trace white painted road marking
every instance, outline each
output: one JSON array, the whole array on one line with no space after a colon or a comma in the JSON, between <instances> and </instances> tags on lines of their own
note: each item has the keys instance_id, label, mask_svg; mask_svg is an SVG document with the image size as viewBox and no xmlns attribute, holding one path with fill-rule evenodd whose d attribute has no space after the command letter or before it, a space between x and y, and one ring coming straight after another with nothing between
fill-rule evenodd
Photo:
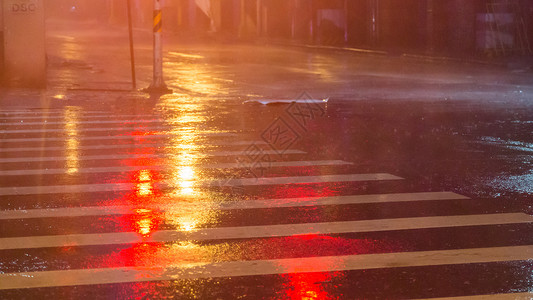
<instances>
[{"instance_id":1,"label":"white painted road marking","mask_svg":"<svg viewBox=\"0 0 533 300\"><path fill-rule=\"evenodd\" d=\"M173 205L147 205L143 208L158 211L170 211L174 210L178 207L187 211L199 207L209 207L214 210L227 210L250 209L292 207L357 204L374 203L408 202L415 201L459 200L465 200L470 198L451 192L423 192L421 193L404 193L342 196L324 197L292 198L236 201L220 203L204 202L200 201L192 203L172 200ZM46 209L12 210L0 211L0 220L36 218L55 217L72 217L89 216L118 215L131 214L135 213L135 208L128 206L93 206L91 207L70 207Z\"/></svg>"},{"instance_id":2,"label":"white painted road marking","mask_svg":"<svg viewBox=\"0 0 533 300\"><path fill-rule=\"evenodd\" d=\"M75 174L90 174L97 173L120 172L128 172L148 169L153 170L164 170L164 166L160 165L156 165L150 166L146 165L144 166L128 166L106 167L96 167L78 168ZM293 167L316 166L331 166L350 165L353 163L337 160L326 160L324 161L290 161L272 162L268 163L268 167ZM58 168L54 169L34 169L10 170L0 171L0 176L11 176L34 175L43 175L64 174L68 172L68 169L62 168ZM214 164L199 164L195 165L195 168L202 169L222 169L245 168L251 167L249 165L238 163L218 163ZM233 156L239 154L231 154L231 152L224 152L229 154L225 154L221 155L214 152L209 155L208 153L206 156ZM262 153L269 152L270 151L265 151Z\"/></svg>"},{"instance_id":3,"label":"white painted road marking","mask_svg":"<svg viewBox=\"0 0 533 300\"><path fill-rule=\"evenodd\" d=\"M83 150L93 150L116 149L139 149L152 147L156 147L160 149L172 149L173 147L168 145L167 143L163 143L155 141L154 142L139 144L134 143L124 144L118 144L90 145L81 145L76 149ZM43 146L39 145L34 147L6 147L0 148L0 152L32 152L55 151L62 151L66 150L66 146ZM205 145L206 147L213 146L238 146L261 145L267 144L263 141L220 141L214 140L209 142L209 144Z\"/></svg>"},{"instance_id":4,"label":"white painted road marking","mask_svg":"<svg viewBox=\"0 0 533 300\"><path fill-rule=\"evenodd\" d=\"M131 126L150 123L165 123L165 121L160 119L149 119L127 120L108 120L111 116L92 116L90 117L86 116L79 119L90 118L106 118L101 120L88 121L84 121L80 120L75 122L76 125L83 124L120 124L124 126ZM64 119L64 117L59 117L57 118L48 118L45 120L38 122L33 121L28 122L20 119L21 118L10 118L12 119L21 120L17 122L0 123L0 125L17 126L32 126L41 125L45 126L52 125L63 125L68 122L62 121L47 121L53 119ZM32 119L37 119L35 118L29 118Z\"/></svg>"},{"instance_id":5,"label":"white painted road marking","mask_svg":"<svg viewBox=\"0 0 533 300\"><path fill-rule=\"evenodd\" d=\"M80 133L87 132L99 132L122 131L130 131L134 130L153 131L162 131L161 134L167 134L171 133L174 134L181 133L178 131L174 131L168 132L172 129L168 126L146 127L135 127L134 128L135 124L125 125L118 127L105 127L77 128L76 132ZM5 130L0 130L0 134L11 134L34 133L63 133L67 134L70 129L66 128L56 128L52 129L48 128L46 129L27 129Z\"/></svg>"},{"instance_id":6,"label":"white painted road marking","mask_svg":"<svg viewBox=\"0 0 533 300\"><path fill-rule=\"evenodd\" d=\"M525 292L526 293L513 293L501 294L481 295L467 296L451 297L435 298L417 299L420 300L482 300L486 299L505 300L529 300L533 299L533 293L529 293Z\"/></svg>"},{"instance_id":7,"label":"white painted road marking","mask_svg":"<svg viewBox=\"0 0 533 300\"><path fill-rule=\"evenodd\" d=\"M368 220L321 223L309 223L257 226L204 228L193 231L177 231L171 230L155 231L150 237L145 238L134 232L127 232L38 236L0 238L0 250L55 247L100 245L131 244L145 242L201 241L210 240L240 239L255 238L282 237L299 235L320 234L356 233L371 232L453 227L529 223L533 222L533 217L523 213L508 213L506 214L493 214L454 216L422 217Z\"/></svg>"},{"instance_id":8,"label":"white painted road marking","mask_svg":"<svg viewBox=\"0 0 533 300\"><path fill-rule=\"evenodd\" d=\"M178 156L181 154L167 154L163 153L159 154L142 154L128 153L126 154L98 155L90 155L80 156L76 158L77 161L94 160L116 160L138 158L161 158L163 159L168 158L170 159ZM25 163L30 162L65 161L69 159L67 156L53 156L49 157L24 157L4 158L0 158L0 163L16 163L21 162ZM242 156L244 151L214 151L212 152L202 152L201 155L207 157ZM283 154L305 154L306 152L298 150L286 150ZM277 155L278 153L273 150L263 150L262 153L268 155Z\"/></svg>"},{"instance_id":9,"label":"white painted road marking","mask_svg":"<svg viewBox=\"0 0 533 300\"><path fill-rule=\"evenodd\" d=\"M143 266L112 268L82 269L0 274L0 290L47 287L70 286L152 281L231 277L318 272L327 272L389 268L429 266L528 260L533 258L533 246L511 246L502 247L450 250L409 252L337 256L243 261L230 261L215 263L203 262L165 266Z\"/></svg>"},{"instance_id":10,"label":"white painted road marking","mask_svg":"<svg viewBox=\"0 0 533 300\"><path fill-rule=\"evenodd\" d=\"M282 177L243 178L227 180L223 179L211 179L196 181L192 181L192 184L201 187L249 186L288 184L321 183L332 182L369 181L390 180L401 180L403 178L388 174L382 173L375 173L371 174L356 174L334 175L308 176ZM102 184L61 185L53 186L36 186L14 187L4 187L0 188L0 196L21 195L44 194L79 193L101 192L124 191L130 191L135 188L135 184L131 183L104 183ZM154 186L161 189L172 188L171 184L163 182L155 183Z\"/></svg>"},{"instance_id":11,"label":"white painted road marking","mask_svg":"<svg viewBox=\"0 0 533 300\"><path fill-rule=\"evenodd\" d=\"M75 139L79 141L86 140L115 140L128 139L151 138L158 138L165 137L180 136L185 133L179 133L167 132L163 133L132 135L118 135L108 136L110 135L102 136L76 136ZM40 137L36 138L14 138L0 139L0 142L33 142L56 141L63 141L68 137ZM201 136L217 136L221 137L236 136L236 133L218 132L197 132L197 131L193 134Z\"/></svg>"}]
</instances>

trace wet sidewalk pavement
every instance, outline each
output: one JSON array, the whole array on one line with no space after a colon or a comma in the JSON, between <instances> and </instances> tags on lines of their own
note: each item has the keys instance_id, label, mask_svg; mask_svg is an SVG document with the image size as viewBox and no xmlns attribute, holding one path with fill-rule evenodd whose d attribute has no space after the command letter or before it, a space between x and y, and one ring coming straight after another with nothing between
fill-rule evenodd
<instances>
[{"instance_id":1,"label":"wet sidewalk pavement","mask_svg":"<svg viewBox=\"0 0 533 300\"><path fill-rule=\"evenodd\" d=\"M533 78L527 68L508 69L501 66L449 61L429 61L423 58L362 53L329 49L278 46L259 43L222 43L206 40L192 41L168 33L164 38L164 74L167 85L177 93L188 96L245 100L255 98L296 98L304 91L318 98L329 98L336 101L402 100L415 101L482 101L530 105L528 101L532 96ZM21 106L20 98L26 94L29 99L29 106L35 103L34 98L39 95L44 105L70 105L78 101L89 102L93 105L109 105L110 99L145 98L145 94L132 91L129 54L127 32L125 28L104 26L96 23L83 23L50 21L47 28L48 86L42 93L25 90L2 90L3 108L12 105ZM137 29L134 33L136 63L137 87L141 89L149 86L152 80L152 56L151 33Z\"/></svg>"},{"instance_id":2,"label":"wet sidewalk pavement","mask_svg":"<svg viewBox=\"0 0 533 300\"><path fill-rule=\"evenodd\" d=\"M430 63L399 58L255 45L177 45L179 41L167 40L165 58L166 82L176 93L155 98L129 89L127 51L115 45L128 42L119 33L97 38L91 30L73 32L58 27L50 35L50 83L47 91L10 91L3 100L0 112L0 299L72 298L285 299L414 299L463 296L467 299L529 299L532 285L532 135L531 76L490 66ZM327 104L306 103L280 105L242 104L244 100L259 98L320 98L331 97ZM138 43L139 87L148 86L151 79L150 46Z\"/></svg>"}]
</instances>

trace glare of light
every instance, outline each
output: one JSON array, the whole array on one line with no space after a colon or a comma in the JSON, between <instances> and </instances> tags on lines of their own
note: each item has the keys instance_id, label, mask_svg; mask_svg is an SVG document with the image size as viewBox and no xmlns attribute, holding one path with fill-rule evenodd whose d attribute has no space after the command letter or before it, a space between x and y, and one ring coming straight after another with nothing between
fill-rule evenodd
<instances>
[{"instance_id":1,"label":"glare of light","mask_svg":"<svg viewBox=\"0 0 533 300\"><path fill-rule=\"evenodd\" d=\"M137 221L138 231L141 235L148 235L151 231L152 220L149 218L142 218Z\"/></svg>"},{"instance_id":2,"label":"glare of light","mask_svg":"<svg viewBox=\"0 0 533 300\"><path fill-rule=\"evenodd\" d=\"M175 192L176 195L185 196L192 196L196 194L195 186L195 182L197 175L194 167L202 156L200 153L201 146L198 142L198 135L193 131L183 131L171 131L172 136L171 145L168 149L170 152L168 156L170 161L169 165L171 170L171 174L170 181L177 190ZM174 119L168 122L170 123L174 123Z\"/></svg>"},{"instance_id":3,"label":"glare of light","mask_svg":"<svg viewBox=\"0 0 533 300\"><path fill-rule=\"evenodd\" d=\"M187 58L201 59L205 58L204 56L192 54L176 52L170 51L172 52L168 52L169 55L180 57Z\"/></svg>"},{"instance_id":4,"label":"glare of light","mask_svg":"<svg viewBox=\"0 0 533 300\"><path fill-rule=\"evenodd\" d=\"M178 177L177 175L178 182L180 189L181 194L188 195L190 195L194 193L194 189L193 188L194 184L193 180L195 176L195 172L193 167L191 166L182 166L178 168Z\"/></svg>"},{"instance_id":5,"label":"glare of light","mask_svg":"<svg viewBox=\"0 0 533 300\"><path fill-rule=\"evenodd\" d=\"M179 192L182 195L193 195L195 191L193 187L194 183L190 181L183 181L179 182L180 189Z\"/></svg>"},{"instance_id":6,"label":"glare of light","mask_svg":"<svg viewBox=\"0 0 533 300\"><path fill-rule=\"evenodd\" d=\"M64 100L66 99L66 95L62 94L58 94L51 97L54 99L60 100Z\"/></svg>"},{"instance_id":7,"label":"glare of light","mask_svg":"<svg viewBox=\"0 0 533 300\"><path fill-rule=\"evenodd\" d=\"M204 139L198 131L198 124L207 123L204 104L196 99L187 99L163 98L159 105L164 116L165 122L172 129L167 132L170 137L165 148L168 160L166 167L170 176L166 182L173 189L172 193L166 194L169 198L168 204L173 208L163 210L166 224L174 226L175 229L190 232L198 230L202 225L213 222L218 212L209 205L190 205L206 197L206 193L199 188L197 184L202 175L198 170L198 165L207 155ZM188 205L179 205L183 201Z\"/></svg>"},{"instance_id":8,"label":"glare of light","mask_svg":"<svg viewBox=\"0 0 533 300\"><path fill-rule=\"evenodd\" d=\"M173 243L170 247L174 249L185 250L192 250L200 248L201 247L197 244L190 241L182 241L174 243Z\"/></svg>"},{"instance_id":9,"label":"glare of light","mask_svg":"<svg viewBox=\"0 0 533 300\"><path fill-rule=\"evenodd\" d=\"M76 174L79 170L79 150L80 144L78 135L79 135L78 125L79 121L79 108L69 106L65 108L63 119L64 119L64 130L67 137L65 143L65 152L66 162L65 166L67 174Z\"/></svg>"},{"instance_id":10,"label":"glare of light","mask_svg":"<svg viewBox=\"0 0 533 300\"><path fill-rule=\"evenodd\" d=\"M141 182L145 182L153 180L151 174L149 170L142 170L139 172L138 179Z\"/></svg>"},{"instance_id":11,"label":"glare of light","mask_svg":"<svg viewBox=\"0 0 533 300\"><path fill-rule=\"evenodd\" d=\"M219 95L223 94L225 95L229 94L228 83L225 79L219 78L213 76L214 72L210 67L203 64L184 64L179 62L165 61L166 72L170 73L169 78L180 78L179 83L180 87L196 93L200 93L210 95Z\"/></svg>"},{"instance_id":12,"label":"glare of light","mask_svg":"<svg viewBox=\"0 0 533 300\"><path fill-rule=\"evenodd\" d=\"M151 195L154 193L153 179L152 175L150 171L143 169L145 170L140 170L137 175L136 192L137 196L143 197Z\"/></svg>"},{"instance_id":13,"label":"glare of light","mask_svg":"<svg viewBox=\"0 0 533 300\"><path fill-rule=\"evenodd\" d=\"M197 227L197 223L195 220L191 220L183 219L185 220L181 220L180 227L180 229L187 232L191 232L195 230Z\"/></svg>"},{"instance_id":14,"label":"glare of light","mask_svg":"<svg viewBox=\"0 0 533 300\"><path fill-rule=\"evenodd\" d=\"M148 196L153 194L153 187L152 183L148 182L142 182L137 184L137 189L136 191L138 196Z\"/></svg>"},{"instance_id":15,"label":"glare of light","mask_svg":"<svg viewBox=\"0 0 533 300\"><path fill-rule=\"evenodd\" d=\"M195 174L195 172L192 166L184 166L179 168L179 175L180 179L187 181L189 181L193 179Z\"/></svg>"}]
</instances>

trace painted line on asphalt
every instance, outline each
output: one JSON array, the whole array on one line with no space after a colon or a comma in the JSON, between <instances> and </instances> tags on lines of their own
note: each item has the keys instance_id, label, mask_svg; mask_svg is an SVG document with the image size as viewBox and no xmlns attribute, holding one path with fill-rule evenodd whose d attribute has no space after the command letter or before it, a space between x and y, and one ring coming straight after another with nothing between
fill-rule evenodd
<instances>
[{"instance_id":1,"label":"painted line on asphalt","mask_svg":"<svg viewBox=\"0 0 533 300\"><path fill-rule=\"evenodd\" d=\"M76 148L78 150L93 150L116 149L135 149L155 147L163 149L173 149L174 147L168 145L168 143L152 142L154 143L132 144L123 144L101 145L82 145ZM0 148L0 152L38 152L40 153L44 151L64 151L69 149L64 146L38 146L34 147L22 147ZM266 145L266 142L262 141L220 141L214 140L203 146L238 146L261 145Z\"/></svg>"},{"instance_id":2,"label":"painted line on asphalt","mask_svg":"<svg viewBox=\"0 0 533 300\"><path fill-rule=\"evenodd\" d=\"M273 185L288 184L297 184L318 183L339 182L362 181L398 180L402 180L404 178L385 173L372 173L368 174L355 174L333 175L306 176L284 177L272 177L250 178L221 179L209 180L208 185L211 186L218 186L222 187L235 186Z\"/></svg>"},{"instance_id":3,"label":"painted line on asphalt","mask_svg":"<svg viewBox=\"0 0 533 300\"><path fill-rule=\"evenodd\" d=\"M145 166L128 166L106 167L96 167L78 168L74 174L114 173L120 172L129 172L149 169L150 170L157 170L164 171L165 166L159 165ZM339 160L325 160L323 161L293 161L271 162L265 165L269 167L294 167L317 166L329 166L352 165L352 163ZM68 174L70 169L60 168L52 168L50 169L30 169L12 170L0 171L0 176L15 176L38 175ZM251 167L251 164L241 163L219 163L215 164L200 164L194 165L194 168L203 169L224 169L247 168ZM232 154L227 150L226 154L214 152L210 154L206 154L206 156L233 156L242 154L242 152L237 152L241 154ZM179 165L172 165L175 167L179 167Z\"/></svg>"},{"instance_id":4,"label":"painted line on asphalt","mask_svg":"<svg viewBox=\"0 0 533 300\"><path fill-rule=\"evenodd\" d=\"M333 175L309 176L255 178L221 179L211 179L196 181L191 181L192 186L205 187L249 186L272 185L318 183L369 181L392 180L400 180L404 178L384 173L372 173L370 174L355 174ZM135 184L129 183L105 183L101 184L64 185L46 186L7 187L0 188L0 196L47 194L80 193L105 192L122 191L131 191L135 189ZM161 189L173 188L172 184L162 182L158 183L154 183L154 188Z\"/></svg>"},{"instance_id":5,"label":"painted line on asphalt","mask_svg":"<svg viewBox=\"0 0 533 300\"><path fill-rule=\"evenodd\" d=\"M533 299L533 293L523 292L525 293L513 293L499 294L479 295L467 296L451 297L433 298L417 299L420 300L482 300L486 299L519 300L529 300Z\"/></svg>"},{"instance_id":6,"label":"painted line on asphalt","mask_svg":"<svg viewBox=\"0 0 533 300\"><path fill-rule=\"evenodd\" d=\"M135 232L100 233L17 237L0 238L0 250L79 246L129 244L145 242L167 242L200 241L283 237L299 235L357 233L424 229L469 226L479 226L529 223L533 222L533 217L523 213L507 213L502 214L467 215L453 216L424 217L385 219L320 223L285 224L280 225L231 227L211 228L205 228L189 231L178 231L170 230L156 231L149 237L144 237Z\"/></svg>"},{"instance_id":7,"label":"painted line on asphalt","mask_svg":"<svg viewBox=\"0 0 533 300\"><path fill-rule=\"evenodd\" d=\"M65 111L59 112L46 113L38 112L31 112L23 113L25 112L9 113L0 113L0 120L30 120L32 119L45 121L57 119L64 120L65 118ZM76 118L78 120L96 118L101 118L105 120L109 120L109 118L153 118L155 115L141 115L143 114L135 115L136 114L128 115L123 115L107 114L100 112L84 112Z\"/></svg>"},{"instance_id":8,"label":"painted line on asphalt","mask_svg":"<svg viewBox=\"0 0 533 300\"><path fill-rule=\"evenodd\" d=\"M132 126L141 124L154 123L165 123L165 120L161 119L150 119L128 120L109 120L109 118L117 118L114 116L104 116L100 118L106 118L101 120L87 121L82 121L76 120L74 123L65 121L49 121L47 120L39 122L26 122L23 120L16 122L0 123L0 125L17 126L28 126L41 125L45 126L52 125L64 125L68 123L76 125L91 124L120 124L124 126ZM7 132L12 131L18 131L16 130L6 130ZM53 119L59 119L58 117Z\"/></svg>"},{"instance_id":9,"label":"painted line on asphalt","mask_svg":"<svg viewBox=\"0 0 533 300\"><path fill-rule=\"evenodd\" d=\"M145 209L166 212L180 210L191 211L197 208L205 210L207 207L213 210L230 210L297 207L334 205L405 202L449 200L466 200L471 198L451 192L422 192L420 193L405 193L362 195L323 197L293 198L236 201L221 203L215 203L202 201L193 203L187 202L176 202L172 200L173 205L148 205L142 207ZM47 209L11 210L0 211L0 220L37 218L58 217L73 217L92 216L115 215L136 214L136 208L129 206L93 206L89 207L71 207Z\"/></svg>"},{"instance_id":10,"label":"painted line on asphalt","mask_svg":"<svg viewBox=\"0 0 533 300\"><path fill-rule=\"evenodd\" d=\"M118 160L127 159L150 158L172 159L174 157L180 155L170 154L166 154L123 154L101 155L89 155L76 157L76 161L97 160ZM24 157L4 158L0 158L0 163L17 163L21 162L25 163L32 162L61 161L72 160L65 156L58 156L54 157ZM203 153L200 155L207 157L239 156L243 155L243 151L218 151L214 152L209 152ZM306 152L298 150L289 150L284 151L284 154L306 154ZM275 155L279 152L272 150L263 150L261 153L269 155Z\"/></svg>"},{"instance_id":11,"label":"painted line on asphalt","mask_svg":"<svg viewBox=\"0 0 533 300\"><path fill-rule=\"evenodd\" d=\"M100 136L77 136L71 137L67 136L63 137L50 137L28 138L16 138L0 139L0 143L5 142L36 142L59 141L64 141L70 138L77 141L88 140L115 140L128 139L132 140L139 139L158 138L167 137L179 137L183 135L183 133L176 133L169 132L165 133L158 133L154 134L150 133L145 135L144 134L134 135ZM195 131L194 135L204 136L231 137L238 136L234 133L222 132L201 132Z\"/></svg>"},{"instance_id":12,"label":"painted line on asphalt","mask_svg":"<svg viewBox=\"0 0 533 300\"><path fill-rule=\"evenodd\" d=\"M284 274L360 270L388 268L413 267L481 263L487 263L528 260L533 258L533 246L511 246L503 247L431 251L406 252L337 256L245 261L207 262L186 263L164 266L144 266L112 268L83 269L0 274L0 290L48 287L106 284L118 283L175 280L187 280L194 279Z\"/></svg>"},{"instance_id":13,"label":"painted line on asphalt","mask_svg":"<svg viewBox=\"0 0 533 300\"><path fill-rule=\"evenodd\" d=\"M0 111L0 115L3 115L0 117L7 117L16 115L29 116L37 115L38 116L48 116L59 115L61 116L65 114L65 110L59 109L55 109L51 110L47 110L31 111L27 110L25 111L21 110L15 111ZM79 111L82 113L86 115L94 115L111 116L110 114L106 114L106 112L104 111Z\"/></svg>"},{"instance_id":14,"label":"painted line on asphalt","mask_svg":"<svg viewBox=\"0 0 533 300\"><path fill-rule=\"evenodd\" d=\"M172 129L170 126L138 127L129 127L126 125L119 127L102 127L94 128L96 127L86 128L77 128L74 130L78 133L89 132L97 132L120 131L130 131L134 130L151 131L160 131L166 134L177 134L181 131L168 131ZM64 128L55 128L53 129L34 129L12 130L0 130L0 134L11 134L34 133L65 133L66 136L71 131L74 129Z\"/></svg>"},{"instance_id":15,"label":"painted line on asphalt","mask_svg":"<svg viewBox=\"0 0 533 300\"><path fill-rule=\"evenodd\" d=\"M404 178L384 173L373 173L369 174L356 174L334 175L308 176L282 177L258 178L217 179L209 179L191 182L193 186L204 187L250 186L289 184L321 183L334 182L368 181L391 180L400 180ZM105 183L103 184L63 185L55 186L38 186L16 187L6 187L0 188L0 196L11 195L48 194L75 193L108 192L117 191L130 191L134 189L136 185L129 183ZM163 189L173 188L172 185L163 181L154 184L154 188Z\"/></svg>"}]
</instances>

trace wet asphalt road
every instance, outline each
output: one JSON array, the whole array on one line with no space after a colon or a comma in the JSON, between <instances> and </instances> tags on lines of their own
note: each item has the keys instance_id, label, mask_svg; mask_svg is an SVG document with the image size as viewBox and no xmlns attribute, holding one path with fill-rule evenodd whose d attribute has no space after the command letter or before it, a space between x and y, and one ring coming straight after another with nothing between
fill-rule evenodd
<instances>
[{"instance_id":1,"label":"wet asphalt road","mask_svg":"<svg viewBox=\"0 0 533 300\"><path fill-rule=\"evenodd\" d=\"M0 114L0 299L74 298L133 299L173 298L184 299L413 299L496 294L508 294L509 299L528 298L533 285L532 194L533 109L529 74L486 66L466 66L290 48L222 45L199 48L170 45L165 57L167 82L175 94L151 98L134 93L101 91L111 86L124 88L128 75L114 65L104 68L102 48L86 48L95 38L86 31L71 38L60 30L50 41L52 49L71 49L51 56L50 87L32 102L3 104ZM330 102L268 105L241 103L252 98L329 98ZM149 68L145 49L139 55L141 75ZM108 54L123 50L103 43ZM139 84L147 84L151 77L145 76Z\"/></svg>"}]
</instances>

